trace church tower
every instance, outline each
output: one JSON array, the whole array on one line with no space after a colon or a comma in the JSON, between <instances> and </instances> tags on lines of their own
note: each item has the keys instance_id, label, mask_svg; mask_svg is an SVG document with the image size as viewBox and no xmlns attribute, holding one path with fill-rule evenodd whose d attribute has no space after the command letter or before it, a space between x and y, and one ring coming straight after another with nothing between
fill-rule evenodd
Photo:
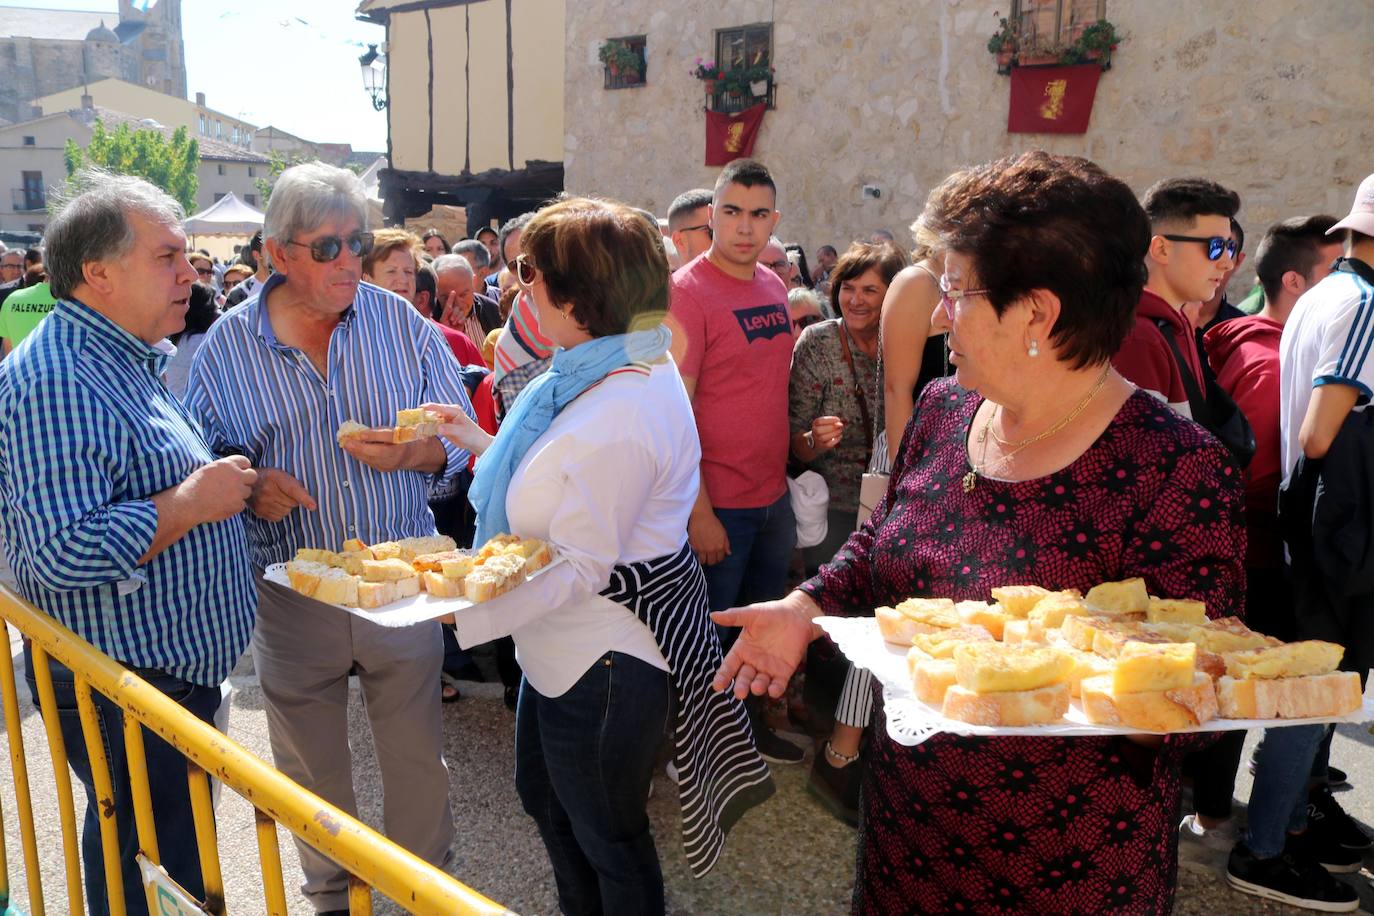
<instances>
[{"instance_id":1,"label":"church tower","mask_svg":"<svg viewBox=\"0 0 1374 916\"><path fill-rule=\"evenodd\" d=\"M187 98L187 82L182 31L181 0L155 0L143 10L136 7L134 0L119 0L119 25L116 30L124 40L126 47L135 50L138 55L138 73L136 82L148 88L183 98ZM143 0L139 0L138 6L144 6Z\"/></svg>"}]
</instances>

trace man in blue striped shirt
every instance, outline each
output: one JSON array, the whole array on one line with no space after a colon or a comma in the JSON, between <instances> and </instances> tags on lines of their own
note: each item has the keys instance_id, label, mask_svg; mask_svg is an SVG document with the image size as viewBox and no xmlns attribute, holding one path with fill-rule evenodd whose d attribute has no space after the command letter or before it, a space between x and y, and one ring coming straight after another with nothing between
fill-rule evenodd
<instances>
[{"instance_id":1,"label":"man in blue striped shirt","mask_svg":"<svg viewBox=\"0 0 1374 916\"><path fill-rule=\"evenodd\" d=\"M199 428L160 381L166 357L152 345L182 328L195 272L185 256L184 213L174 200L141 179L90 172L87 191L68 203L47 227L49 278L57 303L50 314L0 367L0 514L13 571L24 597L209 723L220 702L219 687L248 643L256 601L241 512L257 477L242 457L215 458ZM144 740L162 865L192 896L204 897L183 756L146 730ZM88 911L108 913L97 803L76 706L72 671L50 662L62 732L70 765L87 790L83 845ZM128 913L146 914L119 708L97 695L97 706L113 782L125 904ZM32 660L26 648L30 690L35 690Z\"/></svg>"},{"instance_id":2,"label":"man in blue striped shirt","mask_svg":"<svg viewBox=\"0 0 1374 916\"><path fill-rule=\"evenodd\" d=\"M253 563L259 568L290 559L300 546L336 550L350 537L370 543L435 533L429 499L448 490L470 456L441 438L393 445L389 428L338 444L336 430L349 419L374 428L393 427L396 411L430 402L456 404L473 413L456 361L437 329L402 298L360 280L362 258L370 248L363 188L352 172L315 162L288 168L276 182L264 223L265 249L276 272L254 296L216 322L193 361L186 403L203 424L216 452L247 456L260 476L249 506L248 533ZM346 811L356 811L347 734L348 675L358 673L374 738L385 797L385 831L392 840L439 866L446 862L454 833L442 747L440 684L442 638L438 622L390 629L260 579L258 620L251 647L264 695L274 758L278 769ZM304 893L318 912L346 911L347 872L308 846L297 842L305 878Z\"/></svg>"}]
</instances>

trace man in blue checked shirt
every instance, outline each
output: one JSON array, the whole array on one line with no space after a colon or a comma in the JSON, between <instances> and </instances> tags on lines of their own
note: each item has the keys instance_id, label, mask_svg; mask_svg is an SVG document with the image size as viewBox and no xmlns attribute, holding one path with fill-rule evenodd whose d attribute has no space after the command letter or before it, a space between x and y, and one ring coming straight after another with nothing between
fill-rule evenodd
<instances>
[{"instance_id":1,"label":"man in blue checked shirt","mask_svg":"<svg viewBox=\"0 0 1374 916\"><path fill-rule=\"evenodd\" d=\"M256 598L241 514L257 477L244 457L215 458L200 429L160 381L167 357L153 345L183 328L194 271L185 255L184 212L172 198L141 179L90 172L80 177L89 188L57 212L47 230L47 269L56 303L51 313L0 367L0 513L10 561L23 596L210 724L225 680L250 639ZM144 742L162 865L193 897L205 897L183 756L145 729ZM51 660L60 725L70 765L87 790L82 844L88 912L109 913L95 790L79 721L72 671ZM125 907L130 914L146 914L120 710L97 693L96 702L113 781ZM31 653L24 650L30 690L36 692Z\"/></svg>"},{"instance_id":2,"label":"man in blue checked shirt","mask_svg":"<svg viewBox=\"0 0 1374 916\"><path fill-rule=\"evenodd\" d=\"M441 438L393 445L389 428L338 444L337 429L349 419L375 429L393 427L396 411L430 402L459 404L472 412L456 359L436 328L401 297L360 281L362 258L371 247L363 188L352 172L312 161L283 171L274 188L264 225L264 248L276 272L256 294L215 323L191 365L186 404L201 421L216 452L246 456L260 475L246 517L251 557L257 569L291 559L301 546L336 550L350 537L370 543L435 533L429 499L448 490L470 456ZM440 685L442 638L438 621L391 629L259 579L259 613L251 649L264 694L274 761L280 770L344 810L356 811L347 729L348 676L358 675L375 743L385 799L385 831L390 839L440 867L447 861L454 836L447 771L443 760ZM306 897L319 913L347 912L347 874L340 866L298 841Z\"/></svg>"}]
</instances>

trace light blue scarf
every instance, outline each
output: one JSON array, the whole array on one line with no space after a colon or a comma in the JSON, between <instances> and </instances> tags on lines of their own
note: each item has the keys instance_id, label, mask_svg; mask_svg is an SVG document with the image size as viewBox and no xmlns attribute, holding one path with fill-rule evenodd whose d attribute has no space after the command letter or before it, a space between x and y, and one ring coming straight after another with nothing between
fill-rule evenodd
<instances>
[{"instance_id":1,"label":"light blue scarf","mask_svg":"<svg viewBox=\"0 0 1374 916\"><path fill-rule=\"evenodd\" d=\"M506 510L507 492L512 476L525 454L564 408L582 393L614 370L634 362L653 362L667 353L672 337L666 326L659 324L655 329L597 338L570 349L556 349L548 370L530 382L516 399L492 443L477 463L474 478L469 490L469 500L477 514L475 544L483 544L493 536L511 531Z\"/></svg>"}]
</instances>

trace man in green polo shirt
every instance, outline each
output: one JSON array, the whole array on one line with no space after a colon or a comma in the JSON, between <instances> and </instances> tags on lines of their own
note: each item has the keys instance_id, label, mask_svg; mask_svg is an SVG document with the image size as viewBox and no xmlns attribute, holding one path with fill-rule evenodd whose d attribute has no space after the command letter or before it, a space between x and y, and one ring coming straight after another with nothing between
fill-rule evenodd
<instances>
[{"instance_id":1,"label":"man in green polo shirt","mask_svg":"<svg viewBox=\"0 0 1374 916\"><path fill-rule=\"evenodd\" d=\"M46 281L9 294L0 306L0 344L3 348L2 352L6 355L34 330L53 308L55 300Z\"/></svg>"}]
</instances>

